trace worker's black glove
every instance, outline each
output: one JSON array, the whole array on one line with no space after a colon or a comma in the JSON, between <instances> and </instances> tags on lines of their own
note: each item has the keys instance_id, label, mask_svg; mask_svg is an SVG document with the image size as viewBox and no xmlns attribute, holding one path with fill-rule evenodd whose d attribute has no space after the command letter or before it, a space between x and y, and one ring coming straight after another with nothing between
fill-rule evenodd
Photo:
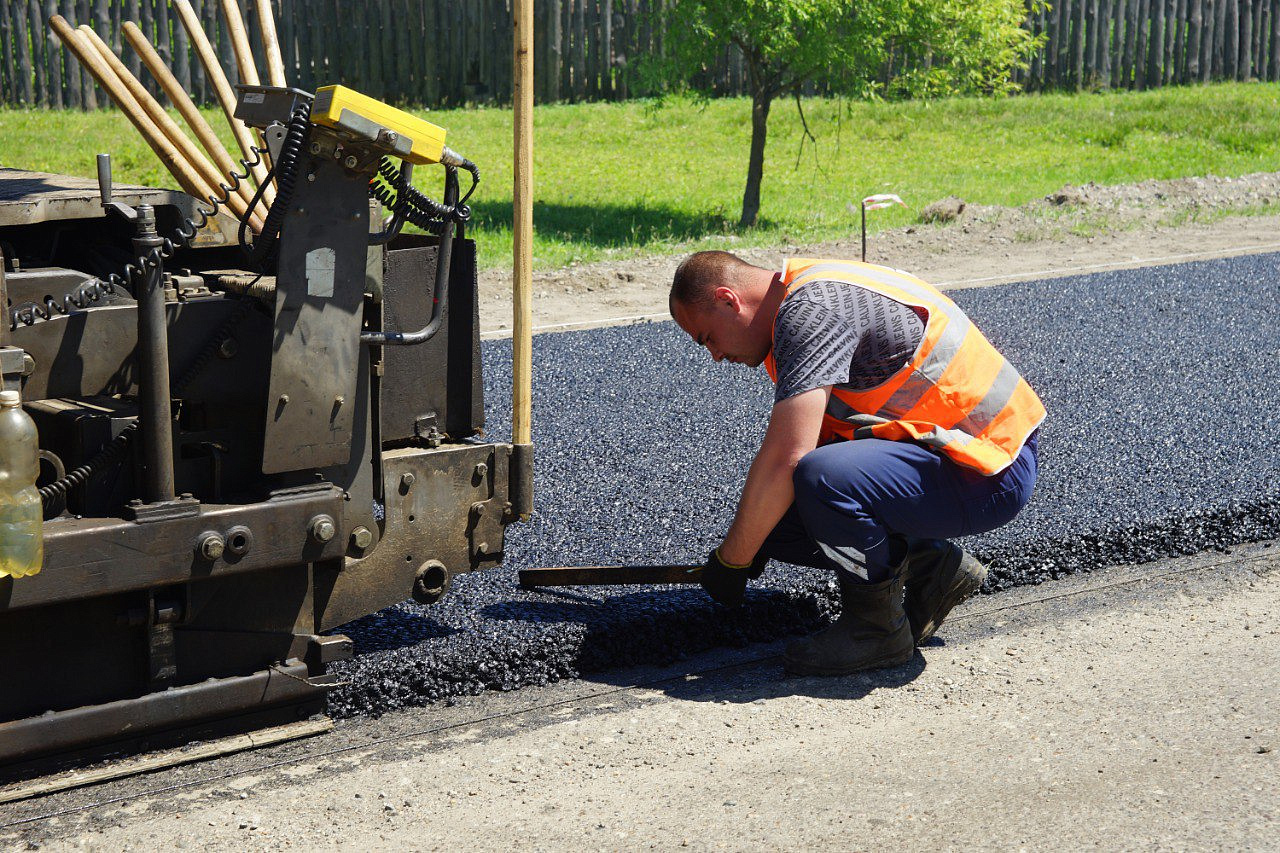
<instances>
[{"instance_id":1,"label":"worker's black glove","mask_svg":"<svg viewBox=\"0 0 1280 853\"><path fill-rule=\"evenodd\" d=\"M712 599L725 607L734 608L741 606L745 597L745 590L748 580L760 577L767 562L767 558L759 554L751 564L744 566L737 566L726 563L721 559L718 548L711 552L702 570L700 584Z\"/></svg>"}]
</instances>

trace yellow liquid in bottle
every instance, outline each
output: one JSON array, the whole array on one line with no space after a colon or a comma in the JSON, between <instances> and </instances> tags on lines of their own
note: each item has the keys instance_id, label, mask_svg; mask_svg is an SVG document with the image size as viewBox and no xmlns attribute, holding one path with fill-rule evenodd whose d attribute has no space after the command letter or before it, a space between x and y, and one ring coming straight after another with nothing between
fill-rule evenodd
<instances>
[{"instance_id":1,"label":"yellow liquid in bottle","mask_svg":"<svg viewBox=\"0 0 1280 853\"><path fill-rule=\"evenodd\" d=\"M13 577L18 578L38 573L43 565L42 503L36 487L31 485L14 492L0 489L0 577Z\"/></svg>"},{"instance_id":2,"label":"yellow liquid in bottle","mask_svg":"<svg viewBox=\"0 0 1280 853\"><path fill-rule=\"evenodd\" d=\"M38 437L34 421L23 411L19 394L14 391L0 391L0 577L20 578L38 573L43 565L42 503L35 484L38 474Z\"/></svg>"}]
</instances>

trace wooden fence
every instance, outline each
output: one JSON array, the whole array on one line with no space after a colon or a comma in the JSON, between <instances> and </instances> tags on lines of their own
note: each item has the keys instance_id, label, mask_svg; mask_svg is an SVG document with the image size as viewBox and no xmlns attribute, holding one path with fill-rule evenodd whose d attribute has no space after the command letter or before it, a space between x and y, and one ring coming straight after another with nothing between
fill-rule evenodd
<instances>
[{"instance_id":1,"label":"wooden fence","mask_svg":"<svg viewBox=\"0 0 1280 853\"><path fill-rule=\"evenodd\" d=\"M1018 79L1028 89L1128 88L1137 89L1220 80L1280 80L1280 0L1059 0L1054 6L1029 16L1027 27L1034 33L1047 35L1047 44Z\"/></svg>"},{"instance_id":2,"label":"wooden fence","mask_svg":"<svg viewBox=\"0 0 1280 853\"><path fill-rule=\"evenodd\" d=\"M274 0L282 51L290 83L308 90L337 81L392 103L433 106L511 102L511 0ZM1062 0L1027 15L1027 29L1047 36L1045 47L1016 79L1027 89L1140 88L1215 80L1280 79L1280 0ZM119 51L121 21L135 20L173 66L179 82L201 102L212 102L213 92L181 26L166 0L0 0L0 104L88 108L107 106L107 99L62 47L46 24L57 13L73 24L89 23ZM539 102L594 99L624 99L644 92L637 59L663 51L666 0L535 0L535 92ZM719 94L742 94L746 85L742 58L736 49L725 49L699 80ZM192 0L231 80L236 80L235 64L218 0ZM262 0L241 0L255 50L261 50L253 4ZM139 60L127 45L120 53L131 70L138 72Z\"/></svg>"}]
</instances>

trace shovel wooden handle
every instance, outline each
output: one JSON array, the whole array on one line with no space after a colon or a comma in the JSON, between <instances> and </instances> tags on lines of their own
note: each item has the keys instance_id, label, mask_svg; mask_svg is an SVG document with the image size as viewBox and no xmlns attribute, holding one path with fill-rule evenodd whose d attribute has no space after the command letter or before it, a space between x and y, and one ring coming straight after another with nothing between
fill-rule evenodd
<instances>
[{"instance_id":1,"label":"shovel wooden handle","mask_svg":"<svg viewBox=\"0 0 1280 853\"><path fill-rule=\"evenodd\" d=\"M229 175L237 170L237 165L209 124L153 46L133 21L123 23L123 34L194 133L201 145L211 158L225 180L229 180ZM241 181L236 190L246 208L252 199L252 189L246 181ZM250 219L255 231L261 231L261 218L257 216Z\"/></svg>"},{"instance_id":2,"label":"shovel wooden handle","mask_svg":"<svg viewBox=\"0 0 1280 853\"><path fill-rule=\"evenodd\" d=\"M188 34L190 42L195 49L205 70L206 76L211 83L229 125L246 161L254 161L254 138L245 124L234 117L236 98L213 48L189 0L170 0ZM268 171L263 162L259 162L252 170L253 177L259 186L268 182ZM275 200L275 188L269 185L264 192L264 199L269 206Z\"/></svg>"},{"instance_id":3,"label":"shovel wooden handle","mask_svg":"<svg viewBox=\"0 0 1280 853\"><path fill-rule=\"evenodd\" d=\"M147 116L122 82L86 37L72 28L61 15L53 15L50 20L50 27L65 46L90 73L142 136L162 163L171 173L185 192L201 199L210 189L173 144Z\"/></svg>"},{"instance_id":4,"label":"shovel wooden handle","mask_svg":"<svg viewBox=\"0 0 1280 853\"><path fill-rule=\"evenodd\" d=\"M553 567L524 569L519 572L519 585L528 588L555 586L633 585L662 584L695 584L700 582L703 567L699 565L652 565L630 566L614 565L606 566Z\"/></svg>"}]
</instances>

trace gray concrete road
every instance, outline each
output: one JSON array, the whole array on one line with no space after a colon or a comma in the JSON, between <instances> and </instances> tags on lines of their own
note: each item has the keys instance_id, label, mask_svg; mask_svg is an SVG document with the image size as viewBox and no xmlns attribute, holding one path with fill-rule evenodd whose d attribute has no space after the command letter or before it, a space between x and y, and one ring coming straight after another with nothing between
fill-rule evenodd
<instances>
[{"instance_id":1,"label":"gray concrete road","mask_svg":"<svg viewBox=\"0 0 1280 853\"><path fill-rule=\"evenodd\" d=\"M42 843L45 849L439 849L701 848L998 849L1276 849L1280 840L1280 545L1266 543L1223 553L1101 572L973 600L912 663L898 669L834 680L784 678L771 646L698 657L677 670L622 673L603 682L574 682L345 724L334 734L302 744L52 798L22 813L57 815L3 830L0 843Z\"/></svg>"}]
</instances>

